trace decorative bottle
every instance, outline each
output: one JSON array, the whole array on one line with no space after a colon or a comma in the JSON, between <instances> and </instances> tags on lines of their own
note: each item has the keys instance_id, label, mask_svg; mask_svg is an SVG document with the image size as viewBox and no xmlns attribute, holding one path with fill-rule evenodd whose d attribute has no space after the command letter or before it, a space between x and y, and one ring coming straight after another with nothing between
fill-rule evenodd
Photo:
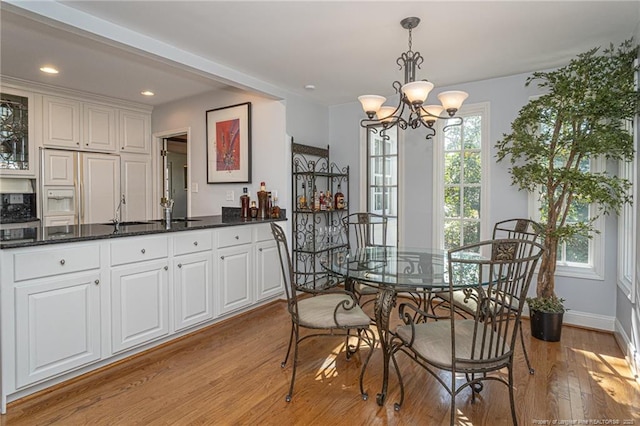
<instances>
[{"instance_id":1,"label":"decorative bottle","mask_svg":"<svg viewBox=\"0 0 640 426\"><path fill-rule=\"evenodd\" d=\"M341 190L341 186L338 182L338 187L334 197L334 208L337 210L341 210L345 208L345 200L344 195Z\"/></svg>"},{"instance_id":2,"label":"decorative bottle","mask_svg":"<svg viewBox=\"0 0 640 426\"><path fill-rule=\"evenodd\" d=\"M316 187L314 185L313 192L312 210L317 211L320 209L319 195Z\"/></svg>"},{"instance_id":3,"label":"decorative bottle","mask_svg":"<svg viewBox=\"0 0 640 426\"><path fill-rule=\"evenodd\" d=\"M266 188L265 182L261 182L260 191L257 192L258 200L258 219L265 219L269 218L268 194Z\"/></svg>"},{"instance_id":4,"label":"decorative bottle","mask_svg":"<svg viewBox=\"0 0 640 426\"><path fill-rule=\"evenodd\" d=\"M250 214L250 201L247 188L245 188L247 187L243 188L243 195L240 196L241 206L241 219L245 219L249 218Z\"/></svg>"},{"instance_id":5,"label":"decorative bottle","mask_svg":"<svg viewBox=\"0 0 640 426\"><path fill-rule=\"evenodd\" d=\"M302 183L302 194L299 198L299 202L298 206L300 210L304 210L308 209L306 194L306 190L305 185L306 184Z\"/></svg>"}]
</instances>

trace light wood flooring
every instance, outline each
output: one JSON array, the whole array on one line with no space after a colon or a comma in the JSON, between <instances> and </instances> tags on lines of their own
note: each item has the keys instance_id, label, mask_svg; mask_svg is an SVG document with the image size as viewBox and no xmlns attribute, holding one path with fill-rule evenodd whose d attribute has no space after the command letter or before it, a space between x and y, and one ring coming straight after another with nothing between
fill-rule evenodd
<instances>
[{"instance_id":1,"label":"light wood flooring","mask_svg":"<svg viewBox=\"0 0 640 426\"><path fill-rule=\"evenodd\" d=\"M381 359L379 350L375 351L365 378L365 386L371 396L365 402L360 397L358 383L361 362L368 349L364 348L350 360L346 361L342 338L309 339L301 345L298 373L292 403L285 402L292 366L282 369L280 365L285 353L290 327L285 304L279 301L195 333L185 338L47 392L11 403L0 421L2 425L288 425L436 425L449 424L448 395L430 375L400 354L399 361L406 387L405 403L398 413L392 407L399 394L396 376L392 374L386 406L379 407L374 400L381 381ZM640 387L633 377L612 335L573 327L564 327L561 343L543 342L529 337L529 324L525 320L524 329L536 373L529 376L519 345L515 373L515 394L519 424L640 424ZM457 397L458 425L497 425L510 424L507 387L497 382L488 382L475 404L471 404L469 391Z\"/></svg>"}]
</instances>

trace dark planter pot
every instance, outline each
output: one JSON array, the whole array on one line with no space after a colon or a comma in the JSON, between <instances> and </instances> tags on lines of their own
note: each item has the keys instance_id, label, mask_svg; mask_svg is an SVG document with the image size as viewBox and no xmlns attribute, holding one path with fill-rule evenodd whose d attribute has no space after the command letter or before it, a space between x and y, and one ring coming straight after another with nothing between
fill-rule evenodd
<instances>
[{"instance_id":1,"label":"dark planter pot","mask_svg":"<svg viewBox=\"0 0 640 426\"><path fill-rule=\"evenodd\" d=\"M531 310L530 315L531 333L533 337L544 341L555 342L560 341L562 328L563 313L553 313Z\"/></svg>"}]
</instances>

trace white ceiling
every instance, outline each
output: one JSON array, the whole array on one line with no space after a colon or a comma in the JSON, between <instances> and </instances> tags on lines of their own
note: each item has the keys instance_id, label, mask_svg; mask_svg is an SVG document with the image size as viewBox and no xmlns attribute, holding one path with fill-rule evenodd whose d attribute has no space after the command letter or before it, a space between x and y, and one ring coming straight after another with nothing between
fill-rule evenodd
<instances>
[{"instance_id":1,"label":"white ceiling","mask_svg":"<svg viewBox=\"0 0 640 426\"><path fill-rule=\"evenodd\" d=\"M290 91L325 106L353 102L361 94L393 95L392 81L404 78L394 61L407 47L408 32L400 27L400 20L408 16L419 16L423 21L413 32L413 49L422 53L426 60L417 76L432 81L438 87L544 69L566 64L572 57L593 47L619 43L635 35L640 24L640 1L588 1L543 2L431 1L98 1L30 2L8 0L1 3L0 74L156 105L222 87L221 82L277 96ZM55 64L62 72L56 76L42 76L38 69L44 63ZM139 95L143 89L153 90L157 95L150 100ZM307 84L315 84L315 91L304 90Z\"/></svg>"}]
</instances>

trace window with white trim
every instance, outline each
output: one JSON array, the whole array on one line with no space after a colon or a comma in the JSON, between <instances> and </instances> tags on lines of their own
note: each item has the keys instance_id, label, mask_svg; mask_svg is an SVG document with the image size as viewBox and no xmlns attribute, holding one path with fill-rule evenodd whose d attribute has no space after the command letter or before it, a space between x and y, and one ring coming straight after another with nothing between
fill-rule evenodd
<instances>
[{"instance_id":1,"label":"window with white trim","mask_svg":"<svg viewBox=\"0 0 640 426\"><path fill-rule=\"evenodd\" d=\"M398 177L398 127L386 131L386 137L381 131L377 131L371 128L367 129L367 211L387 217L387 232L386 241L387 245L396 246L398 239L398 196L399 192Z\"/></svg>"},{"instance_id":2,"label":"window with white trim","mask_svg":"<svg viewBox=\"0 0 640 426\"><path fill-rule=\"evenodd\" d=\"M590 236L576 235L558 245L556 275L565 276L592 279L603 279L603 253L601 248L604 236L604 217L600 217L593 222L593 228L598 232L591 232ZM590 222L597 211L597 206L574 200L566 220L566 224L585 223ZM530 194L530 218L540 222L545 210L544 201L544 193L540 192ZM606 163L604 159L590 159L586 158L579 166L582 172L600 173L606 169Z\"/></svg>"},{"instance_id":3,"label":"window with white trim","mask_svg":"<svg viewBox=\"0 0 640 426\"><path fill-rule=\"evenodd\" d=\"M448 250L479 241L485 236L488 225L488 168L489 164L488 111L488 104L466 105L457 115L464 119L460 126L455 125L443 130L447 125L455 124L456 120L448 120L440 125L434 142L434 206L443 206L435 210L434 223L434 246Z\"/></svg>"}]
</instances>

